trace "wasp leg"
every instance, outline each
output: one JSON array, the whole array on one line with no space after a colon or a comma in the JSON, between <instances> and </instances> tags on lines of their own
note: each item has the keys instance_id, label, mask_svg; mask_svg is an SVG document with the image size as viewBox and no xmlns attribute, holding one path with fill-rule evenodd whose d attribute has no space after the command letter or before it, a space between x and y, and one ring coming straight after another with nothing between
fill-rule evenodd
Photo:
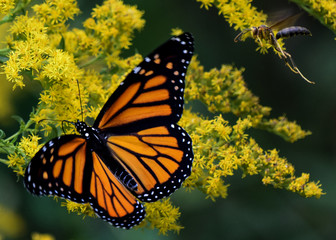
<instances>
[{"instance_id":1,"label":"wasp leg","mask_svg":"<svg viewBox=\"0 0 336 240\"><path fill-rule=\"evenodd\" d=\"M304 80L308 82L308 83L315 84L315 82L310 81L303 75L295 64L290 54L282 49L275 36L272 33L270 34L271 38L272 44L277 51L281 53L280 59L281 58L283 58L285 62L285 63L290 69L292 71L295 73L300 75ZM290 61L290 63L288 62ZM289 58L289 61L288 60Z\"/></svg>"},{"instance_id":2,"label":"wasp leg","mask_svg":"<svg viewBox=\"0 0 336 240\"><path fill-rule=\"evenodd\" d=\"M304 76L300 71L294 62L291 56L288 52L284 51L283 50L285 58L284 59L285 63L290 69L292 71L297 74L298 74L306 81L311 84L315 84L316 83L309 80L305 77ZM291 64L289 64L288 59L289 59Z\"/></svg>"},{"instance_id":3,"label":"wasp leg","mask_svg":"<svg viewBox=\"0 0 336 240\"><path fill-rule=\"evenodd\" d=\"M285 63L290 69L292 71L297 74L298 74L300 73L296 70L297 68L290 54L285 51L283 51L284 55L284 58L283 58L285 62ZM290 64L288 60L288 58L290 60Z\"/></svg>"},{"instance_id":4,"label":"wasp leg","mask_svg":"<svg viewBox=\"0 0 336 240\"><path fill-rule=\"evenodd\" d=\"M263 47L263 44L260 37L258 35L257 38L259 42L261 47Z\"/></svg>"},{"instance_id":5,"label":"wasp leg","mask_svg":"<svg viewBox=\"0 0 336 240\"><path fill-rule=\"evenodd\" d=\"M287 58L286 53L281 47L274 35L273 33L270 34L271 38L271 42L275 49L280 53L281 53L280 59L281 57L281 56L285 59ZM288 53L287 54L290 56Z\"/></svg>"}]
</instances>

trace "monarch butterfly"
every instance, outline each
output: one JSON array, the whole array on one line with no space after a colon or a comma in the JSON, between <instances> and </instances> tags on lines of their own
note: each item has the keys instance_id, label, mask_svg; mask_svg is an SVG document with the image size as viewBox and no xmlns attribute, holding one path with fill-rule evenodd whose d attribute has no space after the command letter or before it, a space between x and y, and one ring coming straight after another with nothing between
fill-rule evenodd
<instances>
[{"instance_id":1,"label":"monarch butterfly","mask_svg":"<svg viewBox=\"0 0 336 240\"><path fill-rule=\"evenodd\" d=\"M145 218L145 211L143 206L138 200L146 202L156 201L173 193L191 173L193 157L192 142L186 131L176 124L182 115L184 100L184 81L187 68L193 54L193 36L189 33L185 33L178 36L173 37L149 55L136 67L129 74L107 101L99 114L92 127L81 121L73 123L80 135L64 135L49 141L40 149L27 166L24 178L24 185L33 195L54 195L80 203L89 203L97 215L104 220L117 227L128 229L140 223Z\"/></svg>"}]
</instances>

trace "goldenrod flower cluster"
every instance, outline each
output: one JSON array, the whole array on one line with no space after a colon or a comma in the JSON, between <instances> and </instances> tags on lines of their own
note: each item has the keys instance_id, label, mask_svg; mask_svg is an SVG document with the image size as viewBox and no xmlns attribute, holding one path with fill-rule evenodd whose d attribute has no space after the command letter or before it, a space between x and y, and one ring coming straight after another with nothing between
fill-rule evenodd
<instances>
[{"instance_id":1,"label":"goldenrod flower cluster","mask_svg":"<svg viewBox=\"0 0 336 240\"><path fill-rule=\"evenodd\" d=\"M172 204L169 199L170 198L168 198L152 203L145 203L146 210L147 216L145 220L141 225L145 226L147 222L150 223L151 228L155 228L159 230L160 233L165 235L169 231L174 231L178 233L183 227L178 224L177 221L180 215L179 208L172 205Z\"/></svg>"},{"instance_id":2,"label":"goldenrod flower cluster","mask_svg":"<svg viewBox=\"0 0 336 240\"><path fill-rule=\"evenodd\" d=\"M67 30L67 21L70 19L74 19L74 16L80 12L77 6L77 2L74 0L65 1L63 0L47 0L43 3L38 5L33 5L33 9L38 19L47 27L49 32L57 32L61 33Z\"/></svg>"},{"instance_id":3,"label":"goldenrod flower cluster","mask_svg":"<svg viewBox=\"0 0 336 240\"><path fill-rule=\"evenodd\" d=\"M263 129L274 133L291 142L294 142L311 134L309 131L302 130L301 127L294 122L290 122L283 116L276 119L269 119L271 108L263 106L259 104L259 98L252 93L246 86L242 75L243 69L237 69L230 65L224 65L219 69L212 69L206 73L195 56L189 67L189 71L187 77L187 85L185 93L185 97L187 101L194 100L199 100L205 103L209 112L216 113L227 113L231 112L238 117L247 118L250 120L253 127Z\"/></svg>"},{"instance_id":4,"label":"goldenrod flower cluster","mask_svg":"<svg viewBox=\"0 0 336 240\"><path fill-rule=\"evenodd\" d=\"M266 22L266 15L259 11L255 7L251 5L252 0L196 0L197 2L201 2L201 6L208 10L210 6L215 6L218 10L220 15L223 15L230 25L230 26L234 26L235 30L241 29L248 28L252 26L258 26Z\"/></svg>"},{"instance_id":5,"label":"goldenrod flower cluster","mask_svg":"<svg viewBox=\"0 0 336 240\"><path fill-rule=\"evenodd\" d=\"M61 127L68 133L75 132L70 126L61 126L61 120L73 121L84 118L94 119L107 99L131 69L141 61L142 57L138 53L125 59L120 54L131 45L134 31L139 30L144 26L143 13L133 6L126 5L121 0L106 0L92 11L91 17L84 21L82 29L68 29L68 19L74 19L80 12L75 1L59 0L55 1L47 0L32 7L33 15L26 6L31 1L0 1L1 12L7 14L3 21L12 21L7 40L8 45L7 54L8 59L2 69L8 81L13 82L13 88L23 88L31 79L40 82L41 88L39 103L34 108L28 121L17 119L21 126L18 132L6 139L0 130L0 152L8 154L8 159L0 159L0 163L5 163L19 175L23 175L25 167L44 142L40 142L41 134L49 137L61 134ZM230 65L224 65L220 68L206 71L195 56L189 67L186 82L185 97L187 102L201 101L209 111L217 116L212 119L201 117L192 110L186 108L180 123L192 137L195 157L191 176L185 181L184 186L187 190L197 189L203 192L212 200L226 197L229 185L224 182L226 177L235 174L239 170L243 173L243 177L257 174L261 176L263 184L285 189L307 197L319 197L323 194L319 182L310 181L308 173L302 173L300 177L295 177L295 169L285 158L281 157L276 149L264 150L258 144L248 133L248 129L255 128L272 132L291 142L297 141L311 132L302 130L300 126L282 116L274 119L269 118L271 108L260 105L258 98L247 88L243 78L243 69L238 69ZM251 0L199 0L206 9L214 5L236 30L265 23L266 16L251 5ZM171 230L179 232L183 227L178 224L180 213L178 208L173 206L168 198L154 203L146 203L147 214L146 221L140 226L149 225L158 229L164 234ZM89 206L66 201L64 204L69 211L74 211L91 216L93 212ZM237 117L232 123L225 119L227 113ZM33 239L49 239L37 234ZM18 9L24 9L24 14L20 15ZM56 122L46 121L46 119L59 120ZM173 32L177 34L180 30L174 28Z\"/></svg>"},{"instance_id":6,"label":"goldenrod flower cluster","mask_svg":"<svg viewBox=\"0 0 336 240\"><path fill-rule=\"evenodd\" d=\"M336 33L336 2L333 0L317 0L319 1L313 0L291 0L291 1L296 3L297 4L307 12L314 17L319 20L322 24L326 26L335 33Z\"/></svg>"},{"instance_id":7,"label":"goldenrod flower cluster","mask_svg":"<svg viewBox=\"0 0 336 240\"><path fill-rule=\"evenodd\" d=\"M15 8L15 1L13 0L1 0L0 3L0 12L3 14L7 14L12 10Z\"/></svg>"},{"instance_id":8,"label":"goldenrod flower cluster","mask_svg":"<svg viewBox=\"0 0 336 240\"><path fill-rule=\"evenodd\" d=\"M66 207L67 208L69 213L72 212L74 212L78 214L83 216L83 218L86 216L94 217L96 216L90 205L91 204L85 203L87 204L80 204L67 200L66 201L61 203L61 205ZM57 197L54 198L57 199Z\"/></svg>"},{"instance_id":9,"label":"goldenrod flower cluster","mask_svg":"<svg viewBox=\"0 0 336 240\"><path fill-rule=\"evenodd\" d=\"M243 172L243 177L258 174L262 177L262 183L266 185L271 185L277 188L281 188L296 192L303 196L308 197L314 196L318 199L323 193L319 183L310 182L309 175L304 173L301 177L296 177L294 167L284 158L280 157L276 149L270 150L263 150L252 137L245 132L254 125L248 118L241 119L239 118L233 126L220 115L211 120L204 119L189 111L186 111L181 121L182 124L191 135L194 142L194 166L192 174L185 182L185 187L192 189L196 187L205 193L213 200L218 197L226 198L228 185L224 183L225 177L232 175L239 169Z\"/></svg>"}]
</instances>

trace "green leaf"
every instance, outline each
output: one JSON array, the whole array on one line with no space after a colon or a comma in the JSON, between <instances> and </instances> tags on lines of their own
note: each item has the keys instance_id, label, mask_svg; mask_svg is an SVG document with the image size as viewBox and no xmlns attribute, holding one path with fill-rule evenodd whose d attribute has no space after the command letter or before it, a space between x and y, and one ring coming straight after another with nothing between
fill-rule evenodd
<instances>
[{"instance_id":1,"label":"green leaf","mask_svg":"<svg viewBox=\"0 0 336 240\"><path fill-rule=\"evenodd\" d=\"M4 131L0 129L0 139L6 138L4 137L6 136Z\"/></svg>"},{"instance_id":2,"label":"green leaf","mask_svg":"<svg viewBox=\"0 0 336 240\"><path fill-rule=\"evenodd\" d=\"M64 50L65 48L65 41L63 35L61 39L61 40L58 46L57 45L57 49L59 49Z\"/></svg>"},{"instance_id":3,"label":"green leaf","mask_svg":"<svg viewBox=\"0 0 336 240\"><path fill-rule=\"evenodd\" d=\"M21 117L17 115L13 115L12 118L16 120L20 125L23 124L24 126L25 122L23 119L22 117L21 119Z\"/></svg>"}]
</instances>

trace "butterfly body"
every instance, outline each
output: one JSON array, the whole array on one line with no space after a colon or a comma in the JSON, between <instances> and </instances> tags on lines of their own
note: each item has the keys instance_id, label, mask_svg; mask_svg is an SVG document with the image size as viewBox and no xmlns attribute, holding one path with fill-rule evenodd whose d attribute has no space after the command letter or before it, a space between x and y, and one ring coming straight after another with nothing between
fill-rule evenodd
<instances>
[{"instance_id":1,"label":"butterfly body","mask_svg":"<svg viewBox=\"0 0 336 240\"><path fill-rule=\"evenodd\" d=\"M85 122L77 121L75 124L76 129L81 135L81 136L85 138L88 144L88 149L89 151L97 153L99 156L113 173L118 179L120 181L128 188L133 191L137 191L137 184L130 174L126 171L123 168L118 162L114 160L113 156L106 150L108 149L106 145L107 143L108 136L100 131L96 128L88 126Z\"/></svg>"},{"instance_id":2,"label":"butterfly body","mask_svg":"<svg viewBox=\"0 0 336 240\"><path fill-rule=\"evenodd\" d=\"M115 226L128 229L140 223L145 218L145 211L143 206L137 199L147 202L152 202L168 196L181 186L184 180L190 175L193 158L192 145L191 139L184 129L177 125L183 111L184 79L193 51L193 40L191 34L185 33L171 39L145 58L143 62L132 71L120 85L105 104L91 128L84 122L78 121L74 124L80 135L64 135L48 142L41 148L28 165L25 175L24 184L29 191L36 195L54 195L81 203L89 202L97 215Z\"/></svg>"}]
</instances>

